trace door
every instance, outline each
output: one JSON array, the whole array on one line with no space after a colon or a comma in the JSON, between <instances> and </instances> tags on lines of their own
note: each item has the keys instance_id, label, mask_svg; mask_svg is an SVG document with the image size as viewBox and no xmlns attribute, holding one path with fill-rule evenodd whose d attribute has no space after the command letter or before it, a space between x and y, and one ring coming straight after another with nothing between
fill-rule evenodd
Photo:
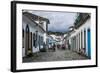
<instances>
[{"instance_id":1,"label":"door","mask_svg":"<svg viewBox=\"0 0 100 73\"><path fill-rule=\"evenodd\" d=\"M27 24L25 31L26 35L25 36L25 55L27 56L28 55L29 43L29 26Z\"/></svg>"},{"instance_id":2,"label":"door","mask_svg":"<svg viewBox=\"0 0 100 73\"><path fill-rule=\"evenodd\" d=\"M86 53L86 28L84 31L84 53Z\"/></svg>"},{"instance_id":3,"label":"door","mask_svg":"<svg viewBox=\"0 0 100 73\"><path fill-rule=\"evenodd\" d=\"M41 41L40 43L41 40L39 35L39 42L38 40L39 46L39 51L40 49L40 45Z\"/></svg>"},{"instance_id":4,"label":"door","mask_svg":"<svg viewBox=\"0 0 100 73\"><path fill-rule=\"evenodd\" d=\"M31 54L32 52L32 32L30 32L29 35L29 48L28 50Z\"/></svg>"},{"instance_id":5,"label":"door","mask_svg":"<svg viewBox=\"0 0 100 73\"><path fill-rule=\"evenodd\" d=\"M88 46L88 57L91 58L91 34L90 29L88 29L87 36L88 40L87 38Z\"/></svg>"}]
</instances>

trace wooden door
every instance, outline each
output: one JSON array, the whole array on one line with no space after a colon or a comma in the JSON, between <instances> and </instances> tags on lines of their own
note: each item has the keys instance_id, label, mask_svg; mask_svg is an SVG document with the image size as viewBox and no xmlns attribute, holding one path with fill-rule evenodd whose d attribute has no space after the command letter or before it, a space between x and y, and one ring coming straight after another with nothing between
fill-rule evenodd
<instances>
[{"instance_id":1,"label":"wooden door","mask_svg":"<svg viewBox=\"0 0 100 73\"><path fill-rule=\"evenodd\" d=\"M27 50L31 51L32 54L32 32L30 32L29 35L29 49Z\"/></svg>"},{"instance_id":2,"label":"wooden door","mask_svg":"<svg viewBox=\"0 0 100 73\"><path fill-rule=\"evenodd\" d=\"M27 24L25 31L25 55L27 56L28 55L29 43L29 26Z\"/></svg>"}]
</instances>

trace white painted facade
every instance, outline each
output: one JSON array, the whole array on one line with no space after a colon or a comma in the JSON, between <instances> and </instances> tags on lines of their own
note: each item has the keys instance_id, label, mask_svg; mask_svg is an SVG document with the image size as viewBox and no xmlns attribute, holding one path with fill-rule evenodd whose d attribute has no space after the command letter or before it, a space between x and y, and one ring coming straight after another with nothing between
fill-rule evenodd
<instances>
[{"instance_id":1,"label":"white painted facade","mask_svg":"<svg viewBox=\"0 0 100 73\"><path fill-rule=\"evenodd\" d=\"M36 25L37 24L31 21L30 19L23 15L22 18L23 19L23 22L22 22L22 29L25 31L26 27L28 24L30 32L32 32L32 34L37 32L36 31L38 31L38 34L39 36L43 37L43 42L46 43L46 32L45 31L46 31L46 22L45 21L43 22L42 27L41 24L38 23L38 25L40 25L40 26L45 30L44 32L39 26ZM33 40L32 40L32 53L39 52L39 45L38 44L36 48L33 46ZM24 57L25 56L25 47L24 48L22 48L22 56ZM25 37L24 37L24 42L23 43L25 45L26 40L25 40ZM40 46L41 48L43 48L43 45ZM26 34L23 35L25 36ZM32 39L34 38L32 37ZM24 32L25 33L25 32Z\"/></svg>"},{"instance_id":2,"label":"white painted facade","mask_svg":"<svg viewBox=\"0 0 100 73\"><path fill-rule=\"evenodd\" d=\"M88 45L87 45L87 39L89 39L87 38L87 31L88 29L91 29L91 21L90 18L83 24L78 29L76 29L70 33L70 37L67 38L69 40L69 44L72 45L73 42L71 41L73 37L76 37L76 41L75 42L76 44L73 45L76 45L75 48L73 48L71 47L72 50L74 49L74 51L77 51L78 52L79 51L79 48L82 50L82 48L84 48L85 46L84 46L85 44L84 44L84 31L86 31L86 52L85 53L86 56L88 54ZM83 41L81 41L81 33L82 33L82 39ZM79 34L80 34L80 41L79 41ZM81 44L81 42L83 43ZM80 42L80 43L79 42ZM80 45L79 45L80 44Z\"/></svg>"},{"instance_id":3,"label":"white painted facade","mask_svg":"<svg viewBox=\"0 0 100 73\"><path fill-rule=\"evenodd\" d=\"M62 45L63 43L63 36L61 35L57 35L51 34L53 35L49 35L52 36L54 40L59 41L59 42L54 43L57 44Z\"/></svg>"}]
</instances>

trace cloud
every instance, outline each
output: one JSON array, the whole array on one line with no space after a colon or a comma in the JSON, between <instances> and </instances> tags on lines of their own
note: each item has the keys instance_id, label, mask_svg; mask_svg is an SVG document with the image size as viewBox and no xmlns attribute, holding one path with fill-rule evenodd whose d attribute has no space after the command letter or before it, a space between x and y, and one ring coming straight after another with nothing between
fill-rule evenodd
<instances>
[{"instance_id":1,"label":"cloud","mask_svg":"<svg viewBox=\"0 0 100 73\"><path fill-rule=\"evenodd\" d=\"M50 24L48 24L48 30L51 31L55 31L53 32L57 31L60 32L64 32L68 31L68 28L73 25L74 22L76 17L77 13L69 12L60 12L46 11L31 11L32 13L46 18L50 20Z\"/></svg>"}]
</instances>

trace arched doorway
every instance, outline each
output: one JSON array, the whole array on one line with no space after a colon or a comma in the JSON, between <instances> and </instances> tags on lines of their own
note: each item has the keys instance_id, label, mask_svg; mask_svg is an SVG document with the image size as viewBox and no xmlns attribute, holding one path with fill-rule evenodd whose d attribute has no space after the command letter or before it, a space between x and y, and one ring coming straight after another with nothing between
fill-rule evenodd
<instances>
[{"instance_id":1,"label":"arched doorway","mask_svg":"<svg viewBox=\"0 0 100 73\"><path fill-rule=\"evenodd\" d=\"M30 30L28 25L27 24L25 31L26 34L25 39L25 55L27 56L28 55L29 43L29 34Z\"/></svg>"}]
</instances>

